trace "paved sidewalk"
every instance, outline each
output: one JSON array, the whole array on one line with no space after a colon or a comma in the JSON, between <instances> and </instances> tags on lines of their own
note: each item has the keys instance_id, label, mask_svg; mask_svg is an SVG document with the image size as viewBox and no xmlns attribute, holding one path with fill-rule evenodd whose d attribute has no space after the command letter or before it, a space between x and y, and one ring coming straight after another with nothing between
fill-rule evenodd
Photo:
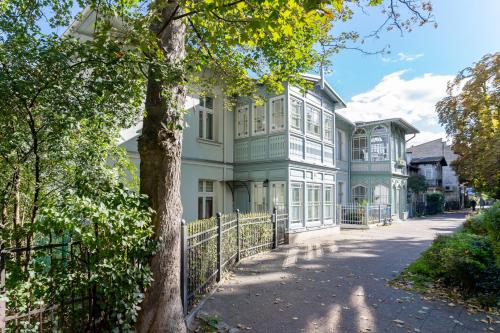
<instances>
[{"instance_id":1,"label":"paved sidewalk","mask_svg":"<svg viewBox=\"0 0 500 333\"><path fill-rule=\"evenodd\" d=\"M447 214L438 217L413 220L386 227L380 227L364 231L359 230L343 231L333 238L316 240L304 245L282 247L275 251L242 261L232 278L226 281L201 309L206 312L219 316L220 320L234 327L238 326L251 332L273 333L284 332L434 332L438 333L453 332L481 332L500 331L499 318L494 318L491 324L485 323L486 314L470 314L461 307L441 301L424 300L420 295L392 288L386 282L392 279L427 248L437 233L450 233L463 223L463 214Z\"/></svg>"}]
</instances>

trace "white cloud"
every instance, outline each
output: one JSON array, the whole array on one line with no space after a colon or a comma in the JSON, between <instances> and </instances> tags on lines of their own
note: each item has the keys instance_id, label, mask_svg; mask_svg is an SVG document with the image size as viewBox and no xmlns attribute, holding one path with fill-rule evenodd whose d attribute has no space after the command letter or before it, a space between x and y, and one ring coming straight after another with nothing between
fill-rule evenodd
<instances>
[{"instance_id":1,"label":"white cloud","mask_svg":"<svg viewBox=\"0 0 500 333\"><path fill-rule=\"evenodd\" d=\"M402 118L409 122L413 123L421 121L431 126L438 126L435 110L435 104L446 95L447 82L453 78L453 76L445 75L436 75L429 73L407 80L402 77L406 71L398 71L385 76L374 88L366 92L353 96L347 104L347 108L340 112L355 121L365 120L376 120L388 118Z\"/></svg>"},{"instance_id":2,"label":"white cloud","mask_svg":"<svg viewBox=\"0 0 500 333\"><path fill-rule=\"evenodd\" d=\"M403 52L399 52L397 55L397 58L383 57L382 56L382 61L385 62L403 62L401 61L409 62L413 61L424 56L424 54L422 53L411 55L413 54L407 54Z\"/></svg>"},{"instance_id":3,"label":"white cloud","mask_svg":"<svg viewBox=\"0 0 500 333\"><path fill-rule=\"evenodd\" d=\"M407 147L415 146L420 144L438 139L442 139L443 141L447 141L446 138L446 134L443 132L422 131L419 133L407 143ZM408 140L412 137L407 135L406 140Z\"/></svg>"}]
</instances>

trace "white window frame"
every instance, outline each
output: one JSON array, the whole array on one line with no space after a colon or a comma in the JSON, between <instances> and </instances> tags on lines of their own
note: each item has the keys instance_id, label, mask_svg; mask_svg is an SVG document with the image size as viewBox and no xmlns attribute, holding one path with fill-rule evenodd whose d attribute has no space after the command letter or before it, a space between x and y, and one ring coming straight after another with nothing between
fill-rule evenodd
<instances>
[{"instance_id":1,"label":"white window frame","mask_svg":"<svg viewBox=\"0 0 500 333\"><path fill-rule=\"evenodd\" d=\"M303 100L299 98L294 96L290 96L290 107L289 105L290 113L290 128L294 130L296 130L302 133L303 132L303 128L304 106L304 102ZM294 111L294 106L293 108L294 103L297 103L300 107L298 114ZM295 125L294 120L298 115L298 121L299 125L297 128Z\"/></svg>"},{"instance_id":2,"label":"white window frame","mask_svg":"<svg viewBox=\"0 0 500 333\"><path fill-rule=\"evenodd\" d=\"M271 99L270 99L269 103L270 125L270 132L275 132L284 130L286 127L285 103L285 98L282 94L282 96L278 96ZM275 111L274 107L275 103L280 100L281 100L281 114L278 114L278 116L275 116ZM276 120L281 119L281 122L280 122Z\"/></svg>"},{"instance_id":3,"label":"white window frame","mask_svg":"<svg viewBox=\"0 0 500 333\"><path fill-rule=\"evenodd\" d=\"M343 204L344 194L344 182L338 182L337 185L337 204Z\"/></svg>"},{"instance_id":4,"label":"white window frame","mask_svg":"<svg viewBox=\"0 0 500 333\"><path fill-rule=\"evenodd\" d=\"M367 161L369 160L368 147L368 137L365 130L363 129L358 129L354 135L352 139L352 161ZM364 140L365 144L363 147L361 144L362 140ZM358 147L354 147L356 146L356 142L358 143ZM363 154L363 158L361 158L361 153ZM356 153L358 154L356 157Z\"/></svg>"},{"instance_id":5,"label":"white window frame","mask_svg":"<svg viewBox=\"0 0 500 333\"><path fill-rule=\"evenodd\" d=\"M267 211L268 198L267 197L267 187L265 187L263 182L253 182L251 183L252 193L251 202L252 212L263 212ZM261 197L262 198L258 198L257 191L261 192ZM257 199L259 199L260 199L258 203Z\"/></svg>"},{"instance_id":6,"label":"white window frame","mask_svg":"<svg viewBox=\"0 0 500 333\"><path fill-rule=\"evenodd\" d=\"M198 182L198 204L197 202L198 208L198 219L202 219L209 218L214 216L215 204L215 181L211 180L207 180L199 179ZM209 215L206 208L207 200L211 200L212 208L212 216L207 216ZM200 214L200 198L201 200L201 217Z\"/></svg>"},{"instance_id":7,"label":"white window frame","mask_svg":"<svg viewBox=\"0 0 500 333\"><path fill-rule=\"evenodd\" d=\"M368 201L368 190L367 186L361 185L356 185L352 187L352 196L353 202L358 203L358 201ZM362 187L364 190L364 194L363 196L357 193L357 189L361 189Z\"/></svg>"},{"instance_id":8,"label":"white window frame","mask_svg":"<svg viewBox=\"0 0 500 333\"><path fill-rule=\"evenodd\" d=\"M235 130L236 128L235 134L237 139L240 138L245 138L249 136L250 115L249 112L250 108L249 105L242 105L237 108L236 117L236 123Z\"/></svg>"},{"instance_id":9,"label":"white window frame","mask_svg":"<svg viewBox=\"0 0 500 333\"><path fill-rule=\"evenodd\" d=\"M267 130L267 124L266 105L264 104L259 106L254 103L252 103L252 135L261 135L266 134ZM260 119L262 126L262 128L258 130L257 128L258 120ZM260 117L256 117L260 114Z\"/></svg>"},{"instance_id":10,"label":"white window frame","mask_svg":"<svg viewBox=\"0 0 500 333\"><path fill-rule=\"evenodd\" d=\"M270 203L271 207L270 208L272 211L275 207L276 208L280 211L280 210L284 210L286 207L286 193L287 195L286 186L286 182L284 181L272 181L271 183L270 181L271 198ZM282 193L283 197L279 200L275 200L277 199L277 189L281 187L283 189Z\"/></svg>"},{"instance_id":11,"label":"white window frame","mask_svg":"<svg viewBox=\"0 0 500 333\"><path fill-rule=\"evenodd\" d=\"M322 109L308 103L306 106L305 119L306 117L306 134L314 136L321 139L322 131L322 114L321 110ZM316 121L314 115L318 117Z\"/></svg>"},{"instance_id":12,"label":"white window frame","mask_svg":"<svg viewBox=\"0 0 500 333\"><path fill-rule=\"evenodd\" d=\"M322 219L322 187L320 184L310 183L306 185L307 199L307 223L310 224L320 223ZM311 201L310 194L311 189L318 192L318 201ZM309 213L317 211L317 216Z\"/></svg>"},{"instance_id":13,"label":"white window frame","mask_svg":"<svg viewBox=\"0 0 500 333\"><path fill-rule=\"evenodd\" d=\"M323 212L324 220L333 220L335 209L334 211L335 199L335 186L332 184L326 184L328 185L324 185L323 204ZM330 192L331 198L331 199L328 203L327 201L327 192ZM331 214L327 214L328 211Z\"/></svg>"},{"instance_id":14,"label":"white window frame","mask_svg":"<svg viewBox=\"0 0 500 333\"><path fill-rule=\"evenodd\" d=\"M303 183L297 182L292 182L290 186L290 224L292 225L303 224L304 201L304 188ZM299 201L294 201L294 190L298 190L299 196ZM295 219L294 212L294 208L298 208L298 219Z\"/></svg>"},{"instance_id":15,"label":"white window frame","mask_svg":"<svg viewBox=\"0 0 500 333\"><path fill-rule=\"evenodd\" d=\"M371 161L389 161L389 133L387 128L383 126L378 126L373 129L370 139Z\"/></svg>"},{"instance_id":16,"label":"white window frame","mask_svg":"<svg viewBox=\"0 0 500 333\"><path fill-rule=\"evenodd\" d=\"M215 98L212 96L199 96L199 104L197 107L198 119L199 125L198 138L211 141L215 141ZM209 133L207 125L209 116L211 116L212 123L211 124L211 138L209 137ZM212 108L207 107L207 100L212 99Z\"/></svg>"},{"instance_id":17,"label":"white window frame","mask_svg":"<svg viewBox=\"0 0 500 333\"><path fill-rule=\"evenodd\" d=\"M375 204L382 204L380 205L389 204L390 202L390 187L386 185L382 184L376 184L373 188L373 196L372 203Z\"/></svg>"},{"instance_id":18,"label":"white window frame","mask_svg":"<svg viewBox=\"0 0 500 333\"><path fill-rule=\"evenodd\" d=\"M327 114L328 113L323 113L324 120L323 123L324 123L323 130L323 140L328 142L328 143L332 144L334 140L334 120L333 115ZM327 124L329 124L329 137L327 134Z\"/></svg>"}]
</instances>

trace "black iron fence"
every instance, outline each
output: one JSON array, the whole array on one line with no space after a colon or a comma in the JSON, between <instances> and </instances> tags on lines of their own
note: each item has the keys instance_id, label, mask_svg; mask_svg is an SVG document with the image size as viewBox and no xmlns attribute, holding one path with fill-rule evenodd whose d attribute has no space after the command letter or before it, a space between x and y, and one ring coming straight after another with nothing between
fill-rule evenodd
<instances>
[{"instance_id":1,"label":"black iron fence","mask_svg":"<svg viewBox=\"0 0 500 333\"><path fill-rule=\"evenodd\" d=\"M97 319L99 315L97 307L96 287L95 283L82 283L83 280L90 281L91 273L89 267L91 256L88 250L79 242L74 242L70 240L55 242L50 238L44 245L4 248L0 252L0 332L15 332L24 331L53 332L57 331L70 332L96 332L100 330ZM64 275L72 277L70 287L62 289L58 284L58 278ZM15 288L29 292L18 294L7 294L6 290L14 290ZM8 308L6 304L5 295L9 295Z\"/></svg>"},{"instance_id":2,"label":"black iron fence","mask_svg":"<svg viewBox=\"0 0 500 333\"><path fill-rule=\"evenodd\" d=\"M181 228L181 293L185 315L195 305L199 299L213 288L215 284L221 280L222 272L237 263L241 259L265 251L272 249L285 242L285 237L288 215L285 211L274 210L272 214L268 213L251 213L241 214L237 209L236 213L223 215L219 213L213 218L186 223L183 221Z\"/></svg>"}]
</instances>

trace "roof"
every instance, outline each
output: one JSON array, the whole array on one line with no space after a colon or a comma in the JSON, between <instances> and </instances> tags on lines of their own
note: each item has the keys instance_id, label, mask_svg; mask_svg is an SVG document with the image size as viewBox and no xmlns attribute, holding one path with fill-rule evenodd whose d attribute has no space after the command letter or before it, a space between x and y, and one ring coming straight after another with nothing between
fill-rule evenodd
<instances>
[{"instance_id":1,"label":"roof","mask_svg":"<svg viewBox=\"0 0 500 333\"><path fill-rule=\"evenodd\" d=\"M410 164L414 165L419 164L426 164L439 163L443 166L447 166L448 165L444 157L442 156L431 156L433 157L414 158L412 158Z\"/></svg>"},{"instance_id":2,"label":"roof","mask_svg":"<svg viewBox=\"0 0 500 333\"><path fill-rule=\"evenodd\" d=\"M336 107L336 109L346 108L346 103L344 102L340 96L330 85L326 80L323 80L325 89L324 87L323 89L336 103L340 104L340 107ZM322 81L322 79L319 75L311 74L301 74L304 79L310 81L315 82L317 83Z\"/></svg>"},{"instance_id":3,"label":"roof","mask_svg":"<svg viewBox=\"0 0 500 333\"><path fill-rule=\"evenodd\" d=\"M429 141L418 144L417 145L413 145L407 148L407 152L411 152L413 148L428 144L436 141L442 142L442 138L437 138L439 139L436 139Z\"/></svg>"},{"instance_id":4,"label":"roof","mask_svg":"<svg viewBox=\"0 0 500 333\"><path fill-rule=\"evenodd\" d=\"M359 121L355 122L355 125L358 126L374 125L379 124L393 123L399 126L405 130L405 134L416 134L421 132L416 128L403 119L401 118L388 118L390 119L385 119L373 121L369 121L365 122Z\"/></svg>"}]
</instances>

